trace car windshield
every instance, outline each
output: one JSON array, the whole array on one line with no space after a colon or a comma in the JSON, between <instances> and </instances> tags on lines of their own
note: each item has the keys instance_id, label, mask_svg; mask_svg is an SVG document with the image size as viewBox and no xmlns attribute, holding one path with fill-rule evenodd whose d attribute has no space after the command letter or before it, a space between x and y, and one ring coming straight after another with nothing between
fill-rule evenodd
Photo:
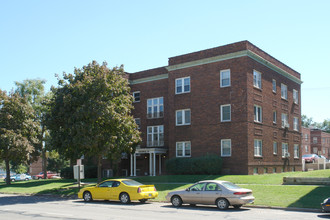
<instances>
[{"instance_id":1,"label":"car windshield","mask_svg":"<svg viewBox=\"0 0 330 220\"><path fill-rule=\"evenodd\" d=\"M303 157L312 157L314 155L311 154L307 154L309 155L303 155Z\"/></svg>"},{"instance_id":2,"label":"car windshield","mask_svg":"<svg viewBox=\"0 0 330 220\"><path fill-rule=\"evenodd\" d=\"M134 180L123 180L125 181L121 181L126 185L131 186L139 186L144 184L138 182Z\"/></svg>"},{"instance_id":3,"label":"car windshield","mask_svg":"<svg viewBox=\"0 0 330 220\"><path fill-rule=\"evenodd\" d=\"M222 185L228 189L240 189L242 188L230 182L222 182Z\"/></svg>"}]
</instances>

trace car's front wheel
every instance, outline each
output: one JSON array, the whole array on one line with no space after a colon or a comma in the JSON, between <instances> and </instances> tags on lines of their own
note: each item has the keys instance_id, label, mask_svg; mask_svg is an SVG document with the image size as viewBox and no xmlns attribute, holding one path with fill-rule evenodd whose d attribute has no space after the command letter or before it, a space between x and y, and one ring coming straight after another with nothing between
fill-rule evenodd
<instances>
[{"instance_id":1,"label":"car's front wheel","mask_svg":"<svg viewBox=\"0 0 330 220\"><path fill-rule=\"evenodd\" d=\"M182 204L182 200L180 196L175 195L175 197L174 195L171 199L171 202L174 207L180 207Z\"/></svg>"},{"instance_id":2,"label":"car's front wheel","mask_svg":"<svg viewBox=\"0 0 330 220\"><path fill-rule=\"evenodd\" d=\"M225 210L229 207L229 203L225 198L221 198L217 200L216 203L217 207L221 210Z\"/></svg>"},{"instance_id":3,"label":"car's front wheel","mask_svg":"<svg viewBox=\"0 0 330 220\"><path fill-rule=\"evenodd\" d=\"M119 197L121 203L126 204L130 202L130 198L128 194L126 193L121 193L120 195L120 199Z\"/></svg>"},{"instance_id":4,"label":"car's front wheel","mask_svg":"<svg viewBox=\"0 0 330 220\"><path fill-rule=\"evenodd\" d=\"M86 191L85 193L84 191L83 198L85 202L89 202L93 200L92 195L89 191Z\"/></svg>"}]
</instances>

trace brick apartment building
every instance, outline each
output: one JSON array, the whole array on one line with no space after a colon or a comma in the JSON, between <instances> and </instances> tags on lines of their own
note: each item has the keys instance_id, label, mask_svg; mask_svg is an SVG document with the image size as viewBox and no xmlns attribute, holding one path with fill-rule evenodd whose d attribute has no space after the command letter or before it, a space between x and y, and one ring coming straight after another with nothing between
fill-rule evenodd
<instances>
[{"instance_id":1,"label":"brick apartment building","mask_svg":"<svg viewBox=\"0 0 330 220\"><path fill-rule=\"evenodd\" d=\"M311 152L311 130L309 128L305 127L302 126L301 129L302 135L301 152L301 156L305 154L311 154L312 150Z\"/></svg>"},{"instance_id":2,"label":"brick apartment building","mask_svg":"<svg viewBox=\"0 0 330 220\"><path fill-rule=\"evenodd\" d=\"M330 133L327 133L319 129L312 129L310 130L311 134L311 153L312 153L324 156L327 158L330 158Z\"/></svg>"},{"instance_id":3,"label":"brick apartment building","mask_svg":"<svg viewBox=\"0 0 330 220\"><path fill-rule=\"evenodd\" d=\"M300 74L252 44L248 40L227 45L169 58L168 66L128 74L132 93L135 99L133 114L142 134L142 142L136 153L125 160L121 167L125 167L130 175L159 175L165 172L165 159L176 157L196 157L210 153L220 155L223 159L223 173L234 174L252 174L275 173L287 171L301 170L301 157L300 153L301 139L301 101L300 97L301 85Z\"/></svg>"}]
</instances>

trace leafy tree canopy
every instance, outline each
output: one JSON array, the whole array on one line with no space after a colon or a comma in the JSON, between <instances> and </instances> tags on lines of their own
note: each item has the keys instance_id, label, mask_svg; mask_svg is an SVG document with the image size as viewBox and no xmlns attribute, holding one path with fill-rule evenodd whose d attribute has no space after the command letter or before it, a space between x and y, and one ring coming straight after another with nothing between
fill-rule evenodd
<instances>
[{"instance_id":1,"label":"leafy tree canopy","mask_svg":"<svg viewBox=\"0 0 330 220\"><path fill-rule=\"evenodd\" d=\"M72 159L80 158L82 155L91 156L99 157L99 169L102 156L106 156L118 151L130 153L134 151L135 147L140 140L140 135L134 120L131 114L133 98L130 93L130 89L122 66L111 69L107 68L107 62L100 65L95 61L82 68L75 68L73 74L63 74L63 79L59 79L59 88L52 88L54 96L49 104L50 108L50 112L48 116L47 124L50 131L52 145L60 154ZM99 180L101 175L99 170Z\"/></svg>"},{"instance_id":2,"label":"leafy tree canopy","mask_svg":"<svg viewBox=\"0 0 330 220\"><path fill-rule=\"evenodd\" d=\"M6 165L7 176L9 176L9 161L16 163L16 164L25 163L31 159L31 155L33 155L36 151L35 147L38 146L38 140L36 137L38 133L40 128L39 123L35 121L34 111L25 98L23 98L17 93L13 93L8 95L4 92L0 90L0 159L4 160ZM6 184L10 184L9 178Z\"/></svg>"}]
</instances>

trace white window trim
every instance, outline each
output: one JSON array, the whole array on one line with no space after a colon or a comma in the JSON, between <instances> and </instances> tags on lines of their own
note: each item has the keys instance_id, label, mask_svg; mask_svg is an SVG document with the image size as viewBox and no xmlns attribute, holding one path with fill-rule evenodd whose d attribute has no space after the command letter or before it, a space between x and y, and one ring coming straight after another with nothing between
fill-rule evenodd
<instances>
[{"instance_id":1,"label":"white window trim","mask_svg":"<svg viewBox=\"0 0 330 220\"><path fill-rule=\"evenodd\" d=\"M232 150L231 139L221 139L221 157L231 157ZM224 141L229 141L230 145L230 151L229 155L223 155L223 142L226 142Z\"/></svg>"},{"instance_id":2,"label":"white window trim","mask_svg":"<svg viewBox=\"0 0 330 220\"><path fill-rule=\"evenodd\" d=\"M283 128L288 127L289 129L289 121L288 114L284 113L282 113L281 116L281 127ZM283 119L283 115L286 115L286 119L284 123Z\"/></svg>"},{"instance_id":3,"label":"white window trim","mask_svg":"<svg viewBox=\"0 0 330 220\"><path fill-rule=\"evenodd\" d=\"M147 116L148 116L147 118L151 119L155 118L159 118L163 117L164 113L164 98L162 97L155 97L157 98L153 98L147 99ZM154 100L153 102L154 99L158 99L158 104L156 105L153 104ZM157 106L158 111L156 112L154 112L154 106ZM152 100L152 104L150 107L149 104L149 100ZM160 103L160 99L163 99L163 103L161 105ZM151 107L151 113L148 112L148 108ZM161 106L163 107L163 111L160 111ZM149 117L149 114L151 114L151 117Z\"/></svg>"},{"instance_id":4,"label":"white window trim","mask_svg":"<svg viewBox=\"0 0 330 220\"><path fill-rule=\"evenodd\" d=\"M282 83L281 84L281 97L282 99L287 100L288 96L288 89L287 85L286 85ZM286 92L284 97L282 93L282 92L283 88L287 88L285 90Z\"/></svg>"},{"instance_id":5,"label":"white window trim","mask_svg":"<svg viewBox=\"0 0 330 220\"><path fill-rule=\"evenodd\" d=\"M253 70L253 85L255 88L262 89L262 73L256 70ZM254 78L256 72L256 85L255 82ZM260 82L260 87L258 84L259 80Z\"/></svg>"},{"instance_id":6,"label":"white window trim","mask_svg":"<svg viewBox=\"0 0 330 220\"><path fill-rule=\"evenodd\" d=\"M275 141L273 141L273 155L277 155L278 153L278 143ZM274 145L276 142L276 152L275 152L274 148L275 150Z\"/></svg>"},{"instance_id":7,"label":"white window trim","mask_svg":"<svg viewBox=\"0 0 330 220\"><path fill-rule=\"evenodd\" d=\"M275 110L273 111L273 122L274 124L277 124L277 111ZM275 118L274 118L274 113L275 113ZM274 119L276 119L274 120Z\"/></svg>"},{"instance_id":8,"label":"white window trim","mask_svg":"<svg viewBox=\"0 0 330 220\"><path fill-rule=\"evenodd\" d=\"M260 139L254 139L254 157L262 157L262 140ZM256 149L255 145L255 141L258 141L256 142L261 143L260 150L259 149L260 153L261 154L255 154L257 153L255 149ZM257 147L259 147L258 145Z\"/></svg>"},{"instance_id":9,"label":"white window trim","mask_svg":"<svg viewBox=\"0 0 330 220\"><path fill-rule=\"evenodd\" d=\"M293 102L296 104L300 103L299 102L298 91L294 89L293 90Z\"/></svg>"},{"instance_id":10,"label":"white window trim","mask_svg":"<svg viewBox=\"0 0 330 220\"><path fill-rule=\"evenodd\" d=\"M277 88L276 85L277 87L276 80L275 79L272 79L272 90L275 94L277 92ZM274 88L274 81L275 83L275 91Z\"/></svg>"},{"instance_id":11,"label":"white window trim","mask_svg":"<svg viewBox=\"0 0 330 220\"><path fill-rule=\"evenodd\" d=\"M192 152L191 150L191 142L189 141L178 141L180 142L176 142L176 157L182 158L183 157L191 157ZM183 147L182 152L183 156L178 156L178 151L177 146L178 148L178 143L183 143ZM190 155L188 156L185 155L186 142L187 143L189 143L190 145Z\"/></svg>"},{"instance_id":12,"label":"white window trim","mask_svg":"<svg viewBox=\"0 0 330 220\"><path fill-rule=\"evenodd\" d=\"M220 120L221 118L221 122L230 122L231 120L231 104L224 104L226 105L221 105L220 108L221 113L220 118L221 116ZM228 105L230 109L230 116L229 114L230 119L226 120L223 119L223 107L227 107Z\"/></svg>"},{"instance_id":13,"label":"white window trim","mask_svg":"<svg viewBox=\"0 0 330 220\"><path fill-rule=\"evenodd\" d=\"M285 154L288 153L289 153L289 147L288 143L282 143L282 158L285 158ZM283 147L286 146L286 148Z\"/></svg>"},{"instance_id":14,"label":"white window trim","mask_svg":"<svg viewBox=\"0 0 330 220\"><path fill-rule=\"evenodd\" d=\"M261 123L262 123L263 119L262 121L262 107L258 105L254 105L254 109L255 107L260 108L260 121L259 121L255 119L259 117L255 117L255 113L254 116L254 122ZM258 111L257 112L258 114Z\"/></svg>"},{"instance_id":15,"label":"white window trim","mask_svg":"<svg viewBox=\"0 0 330 220\"><path fill-rule=\"evenodd\" d=\"M176 126L180 126L189 125L191 124L191 110L189 109L180 109L182 110L177 110L175 115L176 119ZM178 124L177 112L181 112L180 111L182 112L182 124ZM190 111L190 122L188 123L185 122L185 117L186 111Z\"/></svg>"},{"instance_id":16,"label":"white window trim","mask_svg":"<svg viewBox=\"0 0 330 220\"><path fill-rule=\"evenodd\" d=\"M298 117L294 117L293 122L293 130L298 131L299 131L299 118Z\"/></svg>"},{"instance_id":17,"label":"white window trim","mask_svg":"<svg viewBox=\"0 0 330 220\"><path fill-rule=\"evenodd\" d=\"M154 126L148 126L147 129L147 147L152 147L156 146L160 147L164 146L164 129L164 125L158 125ZM158 136L158 143L156 144L153 143L155 143L154 138L154 134L157 134ZM158 131L157 133L154 133L154 127L158 127ZM151 133L148 133L148 131L150 127L152 128L152 132ZM149 134L151 134L152 141L148 139ZM162 134L163 134L163 140L160 140L160 134ZM159 128L162 127L163 132L161 133L159 131L160 129ZM151 142L152 144L148 144Z\"/></svg>"},{"instance_id":18,"label":"white window trim","mask_svg":"<svg viewBox=\"0 0 330 220\"><path fill-rule=\"evenodd\" d=\"M133 103L137 103L140 102L141 98L141 94L140 91L136 91L132 93L134 99ZM139 93L140 95L140 100L139 101L135 101L135 94L136 94Z\"/></svg>"},{"instance_id":19,"label":"white window trim","mask_svg":"<svg viewBox=\"0 0 330 220\"><path fill-rule=\"evenodd\" d=\"M186 93L190 93L191 89L191 83L190 76L188 77L184 77L175 79L175 94L182 94ZM184 79L186 79L189 78L189 91L184 91ZM178 80L182 81L182 92L180 92L178 93L177 90L177 81L180 81Z\"/></svg>"},{"instance_id":20,"label":"white window trim","mask_svg":"<svg viewBox=\"0 0 330 220\"><path fill-rule=\"evenodd\" d=\"M230 87L231 85L231 73L230 69L224 69L226 70L221 70L220 73L220 87L222 88L226 87ZM223 85L222 82L223 76L222 78L222 73L227 72L229 71L229 85Z\"/></svg>"}]
</instances>

